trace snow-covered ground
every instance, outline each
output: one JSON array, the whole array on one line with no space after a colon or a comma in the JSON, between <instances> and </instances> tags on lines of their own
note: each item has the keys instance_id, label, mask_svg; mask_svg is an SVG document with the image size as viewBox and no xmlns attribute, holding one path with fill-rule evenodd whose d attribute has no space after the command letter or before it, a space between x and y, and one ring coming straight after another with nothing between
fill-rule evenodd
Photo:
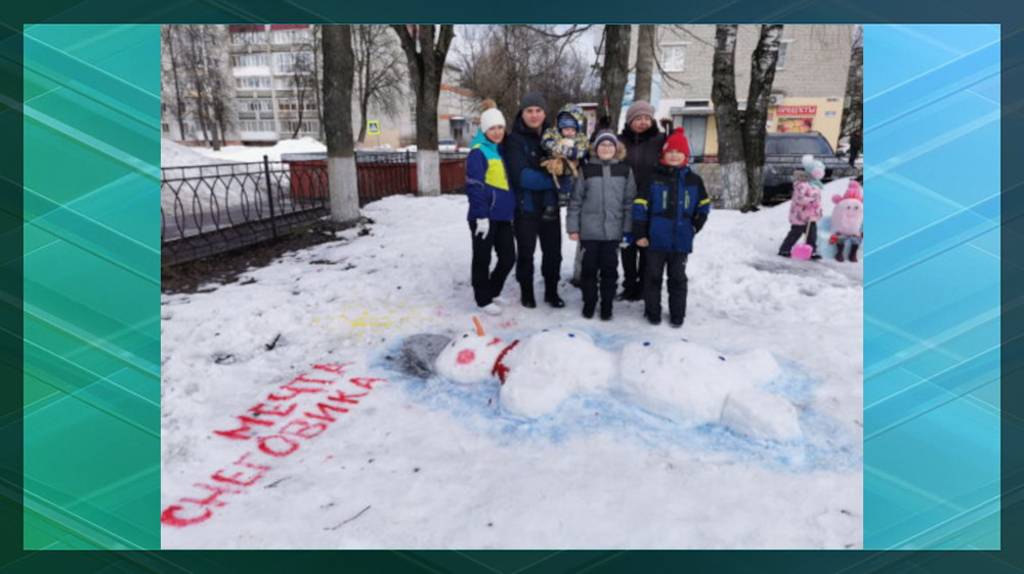
<instances>
[{"instance_id":1,"label":"snow-covered ground","mask_svg":"<svg viewBox=\"0 0 1024 574\"><path fill-rule=\"evenodd\" d=\"M272 146L250 146L240 145L224 146L219 150L203 147L192 147L195 152L210 158L211 162L262 162L264 155L268 156L269 161L280 161L281 154L298 153L326 153L326 146L313 138L307 136L297 139L288 139L279 141ZM166 163L162 160L162 165L171 165Z\"/></svg>"},{"instance_id":2,"label":"snow-covered ground","mask_svg":"<svg viewBox=\"0 0 1024 574\"><path fill-rule=\"evenodd\" d=\"M500 317L480 316L487 333L511 340L558 328L587 334L599 346L615 354L630 342L668 345L683 339L717 350L725 358L760 349L772 353L784 373L768 386L797 405L803 439L779 443L748 438L713 423L689 428L609 394L580 395L538 419L521 419L501 409L497 382L468 387L435 377L425 381L396 372L391 361L403 340L417 332L453 335L471 330L476 309L469 283L470 251L465 197L416 198L400 195L369 204L362 211L375 221L368 236L347 230L344 240L290 253L265 268L251 270L239 282L198 293L165 295L162 302L162 482L164 509L175 506L187 523L162 528L164 548L857 548L862 547L862 264L790 261L774 255L787 229L787 204L751 214L715 210L698 239L688 267L690 286L686 323L682 330L649 326L641 317L642 303L617 303L612 323L582 319L580 292L565 285L565 309L526 309L511 303ZM367 393L342 416L305 436L296 451L274 458L258 451L256 435L279 432L252 422L252 440L231 440L213 431L234 429L249 407L276 408L273 395L300 375L316 378L316 364L348 363L346 374L386 379L367 392L340 379L330 387ZM562 276L570 277L575 244L565 238ZM323 395L308 389L296 413L311 409ZM844 191L846 180L827 185L823 204L831 210L830 195ZM514 303L519 295L512 275L503 294ZM280 420L272 415L257 419L270 425ZM567 357L563 370L583 358Z\"/></svg>"}]
</instances>

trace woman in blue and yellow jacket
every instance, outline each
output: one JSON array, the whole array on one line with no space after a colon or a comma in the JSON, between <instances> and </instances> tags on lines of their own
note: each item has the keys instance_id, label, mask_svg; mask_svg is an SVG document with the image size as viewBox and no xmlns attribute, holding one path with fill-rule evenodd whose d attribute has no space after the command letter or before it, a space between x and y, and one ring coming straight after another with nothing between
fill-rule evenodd
<instances>
[{"instance_id":1,"label":"woman in blue and yellow jacket","mask_svg":"<svg viewBox=\"0 0 1024 574\"><path fill-rule=\"evenodd\" d=\"M471 280L477 305L489 314L498 315L502 308L493 300L501 294L504 284L516 261L514 234L512 224L516 206L515 196L510 188L504 160L501 156L499 146L505 135L505 118L491 100L487 100L480 121L480 128L471 145L471 150L466 160L466 192L469 200L468 221L472 236L472 263ZM497 263L493 271L489 270L492 250L497 254Z\"/></svg>"}]
</instances>

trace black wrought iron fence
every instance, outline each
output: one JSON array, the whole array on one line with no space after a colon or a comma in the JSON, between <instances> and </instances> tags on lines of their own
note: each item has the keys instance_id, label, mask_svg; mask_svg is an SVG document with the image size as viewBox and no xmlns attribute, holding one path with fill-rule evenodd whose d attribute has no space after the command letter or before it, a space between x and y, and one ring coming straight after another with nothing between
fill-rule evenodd
<instances>
[{"instance_id":1,"label":"black wrought iron fence","mask_svg":"<svg viewBox=\"0 0 1024 574\"><path fill-rule=\"evenodd\" d=\"M162 242L162 263L168 265L190 261L268 240L314 221L328 213L329 195L326 165L323 161L269 162L265 156L263 162L222 164L163 168L161 188Z\"/></svg>"}]
</instances>

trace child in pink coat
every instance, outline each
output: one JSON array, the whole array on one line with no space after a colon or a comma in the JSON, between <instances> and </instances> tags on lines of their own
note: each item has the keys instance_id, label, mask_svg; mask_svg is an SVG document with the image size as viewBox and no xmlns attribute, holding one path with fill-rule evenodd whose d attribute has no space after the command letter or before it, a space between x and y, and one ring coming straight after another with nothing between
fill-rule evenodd
<instances>
[{"instance_id":1,"label":"child in pink coat","mask_svg":"<svg viewBox=\"0 0 1024 574\"><path fill-rule=\"evenodd\" d=\"M808 154L802 157L803 169L810 178L806 180L799 180L794 183L789 215L790 229L779 249L779 256L790 257L792 248L798 239L806 233L806 242L812 246L812 254L811 259L816 260L821 258L817 251L817 222L822 218L821 193L823 186L821 180L825 174L825 165Z\"/></svg>"}]
</instances>

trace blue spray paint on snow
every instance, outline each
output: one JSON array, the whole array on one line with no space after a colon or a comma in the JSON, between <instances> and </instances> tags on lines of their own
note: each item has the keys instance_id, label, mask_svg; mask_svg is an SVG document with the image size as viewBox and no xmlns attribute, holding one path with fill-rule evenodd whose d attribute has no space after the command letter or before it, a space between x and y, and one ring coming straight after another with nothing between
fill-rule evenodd
<instances>
[{"instance_id":1,"label":"blue spray paint on snow","mask_svg":"<svg viewBox=\"0 0 1024 574\"><path fill-rule=\"evenodd\" d=\"M804 435L802 440L788 443L755 439L735 432L719 424L705 424L690 428L639 407L614 392L603 394L581 394L568 399L551 413L535 419L520 418L502 410L499 400L500 384L495 380L480 384L462 385L435 376L425 380L397 373L389 377L413 401L429 408L446 412L474 432L489 435L502 445L521 446L534 442L563 443L576 438L603 435L651 449L677 446L714 452L728 452L741 460L796 472L820 470L850 470L859 468L861 463L852 437L831 418L807 408L817 383L801 372L795 364L782 362L783 375L767 385L766 389L790 400L800 408L800 424ZM619 334L588 333L599 347L615 350L638 339ZM396 350L382 350L370 363L377 368L390 368L383 358Z\"/></svg>"}]
</instances>

